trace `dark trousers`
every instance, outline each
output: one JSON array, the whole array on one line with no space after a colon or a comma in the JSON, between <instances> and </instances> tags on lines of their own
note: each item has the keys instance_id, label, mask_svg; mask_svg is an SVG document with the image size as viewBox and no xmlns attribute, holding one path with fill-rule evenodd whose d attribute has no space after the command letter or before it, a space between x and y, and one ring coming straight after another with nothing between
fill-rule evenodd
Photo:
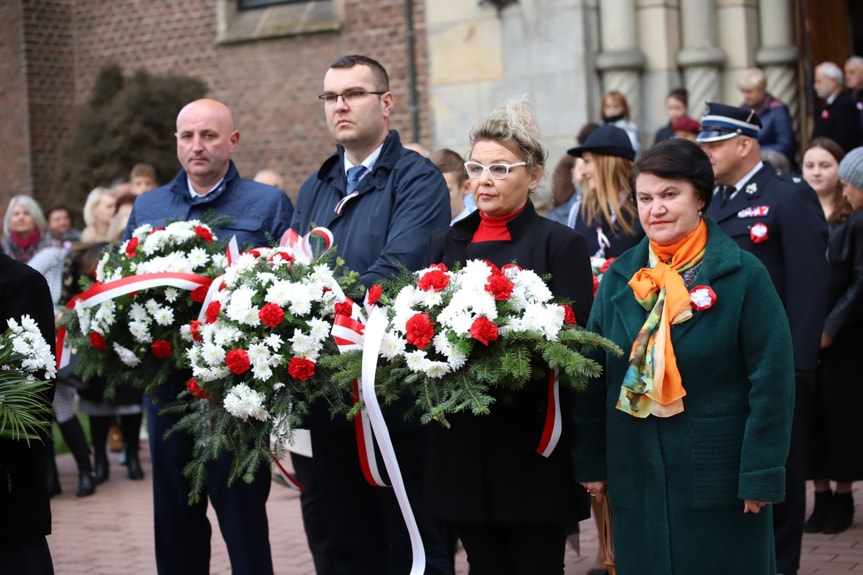
<instances>
[{"instance_id":1,"label":"dark trousers","mask_svg":"<svg viewBox=\"0 0 863 575\"><path fill-rule=\"evenodd\" d=\"M11 542L0 542L0 573L20 575L53 575L54 571L51 554L45 536L24 540L18 540ZM6 517L5 521L14 521L14 517Z\"/></svg>"},{"instance_id":2,"label":"dark trousers","mask_svg":"<svg viewBox=\"0 0 863 575\"><path fill-rule=\"evenodd\" d=\"M806 485L807 463L806 454L810 407L809 403L814 379L812 374L797 372L796 377L796 394L789 454L786 463L786 493L784 502L776 504L773 510L777 573L792 573L799 570L801 555L806 506Z\"/></svg>"},{"instance_id":3,"label":"dark trousers","mask_svg":"<svg viewBox=\"0 0 863 575\"><path fill-rule=\"evenodd\" d=\"M469 575L563 575L567 529L567 525L541 524L490 524L464 523L458 522L455 526L466 552L470 568Z\"/></svg>"},{"instance_id":4,"label":"dark trousers","mask_svg":"<svg viewBox=\"0 0 863 575\"><path fill-rule=\"evenodd\" d=\"M207 517L207 495L213 505L228 552L233 575L267 575L273 573L266 506L271 484L270 470L263 465L251 485L238 480L228 488L230 458L226 456L208 465L206 493L199 503L189 505L190 482L182 473L184 467L192 458L193 438L185 433L176 433L165 439L164 434L177 421L177 417L158 414L163 404L155 405L146 397L152 466L156 563L159 575L208 575L210 571L210 550L211 526Z\"/></svg>"},{"instance_id":5,"label":"dark trousers","mask_svg":"<svg viewBox=\"0 0 863 575\"><path fill-rule=\"evenodd\" d=\"M308 545L314 562L316 575L336 575L336 570L330 555L330 541L326 528L326 522L323 512L319 489L315 476L312 458L291 452L291 460L296 478L305 488L300 494L302 517Z\"/></svg>"},{"instance_id":6,"label":"dark trousers","mask_svg":"<svg viewBox=\"0 0 863 575\"><path fill-rule=\"evenodd\" d=\"M360 468L356 439L353 431L324 431L313 430L311 434L313 455L314 476L318 486L330 543L331 555L338 575L403 575L409 572L412 558L409 536L392 488L372 487L365 481ZM426 555L426 575L453 575L453 565L443 522L429 516L422 503L426 433L422 431L391 431L394 447L414 515L418 524Z\"/></svg>"}]
</instances>

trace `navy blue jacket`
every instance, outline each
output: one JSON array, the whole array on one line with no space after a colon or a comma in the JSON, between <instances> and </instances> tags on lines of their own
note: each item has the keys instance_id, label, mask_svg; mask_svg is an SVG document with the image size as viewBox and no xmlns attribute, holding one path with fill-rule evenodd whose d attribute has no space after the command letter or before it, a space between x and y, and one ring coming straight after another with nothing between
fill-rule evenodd
<instances>
[{"instance_id":1,"label":"navy blue jacket","mask_svg":"<svg viewBox=\"0 0 863 575\"><path fill-rule=\"evenodd\" d=\"M827 309L828 268L826 255L828 235L828 227L815 192L800 177L777 174L771 166L765 164L724 207L717 197L710 204L705 214L715 220L719 227L743 249L755 255L766 267L785 308L792 335L795 369L806 372L814 372L820 347L820 340ZM757 223L766 226L766 238L762 235L752 233Z\"/></svg>"},{"instance_id":2,"label":"navy blue jacket","mask_svg":"<svg viewBox=\"0 0 863 575\"><path fill-rule=\"evenodd\" d=\"M758 133L758 140L762 149L771 149L782 153L793 164L796 145L792 120L787 106L782 101L767 93L761 105L756 111L762 124L762 128Z\"/></svg>"},{"instance_id":3,"label":"navy blue jacket","mask_svg":"<svg viewBox=\"0 0 863 575\"><path fill-rule=\"evenodd\" d=\"M136 200L124 234L124 239L128 239L135 228L144 224L150 224L157 227L179 220L199 219L211 210L218 216L230 216L231 220L214 230L220 242L225 243L235 235L240 248L249 247L268 246L278 242L290 223L293 211L290 201L285 193L273 187L241 177L232 161L220 187L204 196L192 197L189 192L186 172L182 169L172 182L143 194Z\"/></svg>"},{"instance_id":4,"label":"navy blue jacket","mask_svg":"<svg viewBox=\"0 0 863 575\"><path fill-rule=\"evenodd\" d=\"M358 195L345 203L340 216L334 209L346 195L346 178L344 168L344 148L339 145L336 152L326 160L318 171L310 176L301 187L291 226L299 234L305 234L316 225L332 230L337 255L344 260L348 268L361 274L361 282L368 287L382 279L389 279L398 274L400 264L412 270L419 269L431 235L436 230L448 228L451 217L446 183L440 172L428 159L402 147L398 133L391 129L371 173L363 178L356 189Z\"/></svg>"}]
</instances>

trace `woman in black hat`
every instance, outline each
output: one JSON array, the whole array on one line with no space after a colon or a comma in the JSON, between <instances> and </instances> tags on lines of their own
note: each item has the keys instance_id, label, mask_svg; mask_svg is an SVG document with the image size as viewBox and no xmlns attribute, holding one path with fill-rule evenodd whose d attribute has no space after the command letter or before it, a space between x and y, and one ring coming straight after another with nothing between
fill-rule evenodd
<instances>
[{"instance_id":1,"label":"woman in black hat","mask_svg":"<svg viewBox=\"0 0 863 575\"><path fill-rule=\"evenodd\" d=\"M638 219L637 208L632 202L629 176L636 153L625 130L614 126L606 125L600 127L590 134L582 146L568 150L568 154L584 160L583 197L574 219L574 229L585 236L591 257L607 259L616 257L639 242L644 234Z\"/></svg>"}]
</instances>

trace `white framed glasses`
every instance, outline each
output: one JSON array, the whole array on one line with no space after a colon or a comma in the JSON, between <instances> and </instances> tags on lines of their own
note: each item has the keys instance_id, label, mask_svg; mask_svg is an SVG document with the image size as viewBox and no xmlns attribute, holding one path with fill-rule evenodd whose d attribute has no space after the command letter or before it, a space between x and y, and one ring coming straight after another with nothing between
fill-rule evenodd
<instances>
[{"instance_id":1,"label":"white framed glasses","mask_svg":"<svg viewBox=\"0 0 863 575\"><path fill-rule=\"evenodd\" d=\"M487 171L492 179L501 180L507 177L512 168L527 165L524 161L512 164L498 163L492 164L487 166L477 162L470 161L464 163L464 167L467 174L471 179L478 179Z\"/></svg>"}]
</instances>

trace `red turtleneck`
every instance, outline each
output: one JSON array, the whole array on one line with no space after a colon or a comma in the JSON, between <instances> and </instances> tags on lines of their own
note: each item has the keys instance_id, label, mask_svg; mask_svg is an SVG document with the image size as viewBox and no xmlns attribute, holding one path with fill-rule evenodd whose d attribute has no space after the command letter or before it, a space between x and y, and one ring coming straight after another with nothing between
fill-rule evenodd
<instances>
[{"instance_id":1,"label":"red turtleneck","mask_svg":"<svg viewBox=\"0 0 863 575\"><path fill-rule=\"evenodd\" d=\"M484 213L480 211L481 220L472 238L472 243L477 243L493 241L507 241L512 239L506 224L524 210L524 205L521 208L505 216L495 217L488 216Z\"/></svg>"}]
</instances>

